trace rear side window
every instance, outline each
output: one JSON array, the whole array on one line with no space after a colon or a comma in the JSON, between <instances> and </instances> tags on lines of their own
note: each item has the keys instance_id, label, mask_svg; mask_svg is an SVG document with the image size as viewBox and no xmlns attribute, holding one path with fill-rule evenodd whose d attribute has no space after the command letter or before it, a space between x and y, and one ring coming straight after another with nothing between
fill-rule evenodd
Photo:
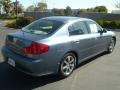
<instances>
[{"instance_id":1,"label":"rear side window","mask_svg":"<svg viewBox=\"0 0 120 90\"><path fill-rule=\"evenodd\" d=\"M34 34L43 35L45 35L50 34L54 32L61 27L64 23L58 21L52 20L40 19L42 20L38 20L29 25L24 28L23 27L23 31Z\"/></svg>"},{"instance_id":2,"label":"rear side window","mask_svg":"<svg viewBox=\"0 0 120 90\"><path fill-rule=\"evenodd\" d=\"M71 35L79 35L88 34L88 33L85 23L81 21L77 22L68 27L69 33Z\"/></svg>"},{"instance_id":3,"label":"rear side window","mask_svg":"<svg viewBox=\"0 0 120 90\"><path fill-rule=\"evenodd\" d=\"M92 21L86 21L86 22L91 33L99 33L97 32L101 31L102 28L96 23Z\"/></svg>"}]
</instances>

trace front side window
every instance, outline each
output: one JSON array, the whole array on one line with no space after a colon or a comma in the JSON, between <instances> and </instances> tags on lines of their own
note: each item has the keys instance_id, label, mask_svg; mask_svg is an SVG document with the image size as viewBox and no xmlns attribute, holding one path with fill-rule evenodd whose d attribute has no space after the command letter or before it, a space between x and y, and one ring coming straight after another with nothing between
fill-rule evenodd
<instances>
[{"instance_id":1,"label":"front side window","mask_svg":"<svg viewBox=\"0 0 120 90\"><path fill-rule=\"evenodd\" d=\"M88 32L85 24L83 23L85 22L80 21L78 22L77 22L72 25L68 27L69 33L71 35L81 35L89 33Z\"/></svg>"},{"instance_id":2,"label":"front side window","mask_svg":"<svg viewBox=\"0 0 120 90\"><path fill-rule=\"evenodd\" d=\"M86 22L88 26L88 27L92 34L93 33L99 33L97 32L101 31L101 27L99 25L92 21L88 21Z\"/></svg>"},{"instance_id":3,"label":"front side window","mask_svg":"<svg viewBox=\"0 0 120 90\"><path fill-rule=\"evenodd\" d=\"M44 20L40 20L36 21L22 29L23 31L34 34L43 35L51 34L52 33L61 27L63 24L62 22L52 20L48 20L42 19Z\"/></svg>"}]
</instances>

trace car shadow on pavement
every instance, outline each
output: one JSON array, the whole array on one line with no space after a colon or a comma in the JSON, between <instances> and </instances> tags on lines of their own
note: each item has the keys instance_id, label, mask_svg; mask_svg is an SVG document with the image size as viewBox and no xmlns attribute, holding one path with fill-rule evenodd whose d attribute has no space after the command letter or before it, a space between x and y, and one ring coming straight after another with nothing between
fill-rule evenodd
<instances>
[{"instance_id":1,"label":"car shadow on pavement","mask_svg":"<svg viewBox=\"0 0 120 90\"><path fill-rule=\"evenodd\" d=\"M52 75L37 77L30 76L16 70L7 64L3 62L4 63L0 63L0 90L20 90L18 89L25 90L31 90L35 88L43 86L47 84L61 80L61 78L56 75Z\"/></svg>"},{"instance_id":2,"label":"car shadow on pavement","mask_svg":"<svg viewBox=\"0 0 120 90\"><path fill-rule=\"evenodd\" d=\"M53 83L61 80L64 80L56 75L51 75L39 77L35 77L27 75L16 70L4 62L3 62L1 63L0 64L0 90L20 90L18 89L22 90L20 89L25 90L30 90L46 85L50 83ZM86 64L94 60L99 57L104 55L105 54L101 54L87 61L80 64L79 67L81 67Z\"/></svg>"},{"instance_id":3,"label":"car shadow on pavement","mask_svg":"<svg viewBox=\"0 0 120 90\"><path fill-rule=\"evenodd\" d=\"M78 69L83 66L90 63L91 62L97 59L98 58L103 56L107 54L108 53L104 52L100 54L99 54L94 57L87 60L79 64L76 69Z\"/></svg>"}]
</instances>

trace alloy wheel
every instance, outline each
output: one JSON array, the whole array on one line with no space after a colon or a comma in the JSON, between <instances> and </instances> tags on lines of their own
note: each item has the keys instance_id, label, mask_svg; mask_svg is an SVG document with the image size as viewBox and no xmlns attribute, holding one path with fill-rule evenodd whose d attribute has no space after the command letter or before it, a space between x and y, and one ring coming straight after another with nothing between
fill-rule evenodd
<instances>
[{"instance_id":1,"label":"alloy wheel","mask_svg":"<svg viewBox=\"0 0 120 90\"><path fill-rule=\"evenodd\" d=\"M73 71L76 65L76 57L73 55L69 55L65 57L61 64L61 71L62 75L66 76L66 77L70 75Z\"/></svg>"}]
</instances>

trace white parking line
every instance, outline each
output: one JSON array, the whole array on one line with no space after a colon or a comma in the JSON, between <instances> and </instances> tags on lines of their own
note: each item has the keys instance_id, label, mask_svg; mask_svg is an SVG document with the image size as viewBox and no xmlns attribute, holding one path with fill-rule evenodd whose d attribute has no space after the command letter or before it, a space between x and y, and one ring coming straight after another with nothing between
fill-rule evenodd
<instances>
[{"instance_id":1,"label":"white parking line","mask_svg":"<svg viewBox=\"0 0 120 90\"><path fill-rule=\"evenodd\" d=\"M75 84L78 77L78 73L75 73L75 74L72 85L71 86L70 90L74 90L74 88L76 84Z\"/></svg>"}]
</instances>

